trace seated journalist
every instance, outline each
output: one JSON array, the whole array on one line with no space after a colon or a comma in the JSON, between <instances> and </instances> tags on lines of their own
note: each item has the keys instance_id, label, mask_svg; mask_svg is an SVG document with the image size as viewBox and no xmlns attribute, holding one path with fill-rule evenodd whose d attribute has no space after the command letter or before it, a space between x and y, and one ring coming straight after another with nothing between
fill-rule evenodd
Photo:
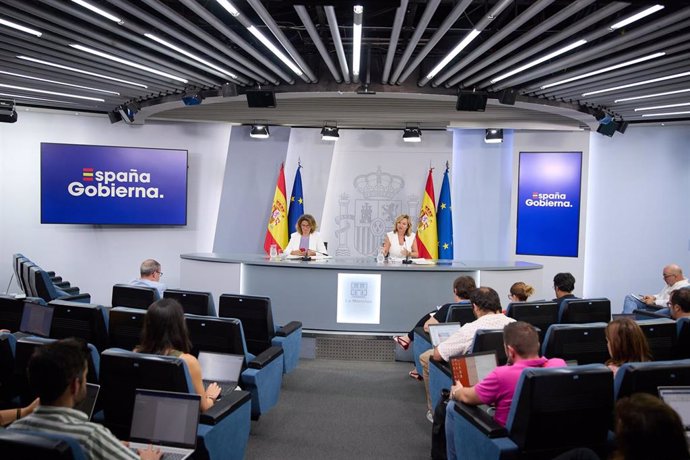
<instances>
[{"instance_id":1,"label":"seated journalist","mask_svg":"<svg viewBox=\"0 0 690 460\"><path fill-rule=\"evenodd\" d=\"M131 281L129 284L133 286L151 287L156 289L158 292L158 297L163 299L163 294L166 288L166 285L160 281L163 274L161 270L161 265L155 259L148 259L143 261L140 267L140 278Z\"/></svg>"},{"instance_id":2,"label":"seated journalist","mask_svg":"<svg viewBox=\"0 0 690 460\"><path fill-rule=\"evenodd\" d=\"M150 305L145 316L141 337L141 343L135 348L135 352L177 357L181 358L186 363L194 389L201 397L200 408L202 412L213 406L221 391L217 383L212 383L205 389L203 383L200 363L190 352L192 347L184 318L183 308L176 300L163 298Z\"/></svg>"},{"instance_id":3,"label":"seated journalist","mask_svg":"<svg viewBox=\"0 0 690 460\"><path fill-rule=\"evenodd\" d=\"M516 387L523 369L534 367L566 367L566 362L559 358L547 359L539 355L540 345L537 332L531 324L521 321L508 324L503 328L504 346L508 361L506 365L497 367L486 376L482 381L471 387L463 387L461 383L456 380L450 391L445 423L447 456L448 460L457 458L454 444L455 417L459 417L453 406L455 400L470 405L490 405L495 407L494 419L498 423L505 426Z\"/></svg>"},{"instance_id":4,"label":"seated journalist","mask_svg":"<svg viewBox=\"0 0 690 460\"><path fill-rule=\"evenodd\" d=\"M36 348L28 364L28 377L30 386L38 392L40 403L33 413L11 424L8 429L26 430L67 435L78 441L88 459L93 460L114 460L135 459L156 460L161 458L160 450L151 446L136 453L119 440L106 428L99 424L90 422L86 414L73 408L86 397L86 381L88 352L85 343L75 339L64 339Z\"/></svg>"},{"instance_id":5,"label":"seated journalist","mask_svg":"<svg viewBox=\"0 0 690 460\"><path fill-rule=\"evenodd\" d=\"M564 300L571 299L578 299L572 292L575 286L575 277L570 273L564 272L566 273L559 273L555 275L553 281L556 298L552 299L558 304L559 308Z\"/></svg>"},{"instance_id":6,"label":"seated journalist","mask_svg":"<svg viewBox=\"0 0 690 460\"><path fill-rule=\"evenodd\" d=\"M659 313L670 314L666 308L672 291L685 287L690 286L690 282L684 277L681 267L675 264L671 264L663 267L662 275L665 285L660 292L654 295L636 295L630 294L626 296L624 300L623 313L632 313L635 309L652 310L657 310L662 309Z\"/></svg>"},{"instance_id":7,"label":"seated journalist","mask_svg":"<svg viewBox=\"0 0 690 460\"><path fill-rule=\"evenodd\" d=\"M683 317L690 317L690 288L681 288L683 289L674 290L671 294L669 302L669 310L671 318L677 320Z\"/></svg>"},{"instance_id":8,"label":"seated journalist","mask_svg":"<svg viewBox=\"0 0 690 460\"><path fill-rule=\"evenodd\" d=\"M489 287L480 287L469 294L476 320L462 326L459 331L455 333L436 347L421 354L419 358L423 371L427 404L427 419L433 421L431 402L429 390L429 360L442 361L449 361L450 357L467 353L472 346L476 331L482 329L487 330L503 329L507 324L515 322L514 318L509 318L502 313L499 297L496 291Z\"/></svg>"},{"instance_id":9,"label":"seated journalist","mask_svg":"<svg viewBox=\"0 0 690 460\"><path fill-rule=\"evenodd\" d=\"M300 216L296 224L296 232L292 233L288 244L284 251L285 254L296 256L306 256L327 255L327 249L318 231L316 233L317 223L313 216L309 214L305 214Z\"/></svg>"}]
</instances>

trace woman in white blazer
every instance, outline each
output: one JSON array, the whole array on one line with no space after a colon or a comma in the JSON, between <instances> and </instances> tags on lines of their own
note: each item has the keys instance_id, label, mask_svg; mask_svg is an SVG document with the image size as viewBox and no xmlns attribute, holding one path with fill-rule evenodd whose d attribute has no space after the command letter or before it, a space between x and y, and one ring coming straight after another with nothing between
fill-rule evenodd
<instances>
[{"instance_id":1,"label":"woman in white blazer","mask_svg":"<svg viewBox=\"0 0 690 460\"><path fill-rule=\"evenodd\" d=\"M285 254L299 256L307 256L326 255L327 251L324 243L319 233L316 232L317 226L316 222L313 216L309 214L305 214L300 216L296 224L296 232L292 233L288 244L284 252Z\"/></svg>"}]
</instances>

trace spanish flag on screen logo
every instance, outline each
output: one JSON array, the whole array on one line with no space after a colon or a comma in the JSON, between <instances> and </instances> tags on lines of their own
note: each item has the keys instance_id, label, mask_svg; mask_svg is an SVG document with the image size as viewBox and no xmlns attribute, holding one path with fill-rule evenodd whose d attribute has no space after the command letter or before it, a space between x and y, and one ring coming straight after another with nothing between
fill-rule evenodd
<instances>
[{"instance_id":1,"label":"spanish flag on screen logo","mask_svg":"<svg viewBox=\"0 0 690 460\"><path fill-rule=\"evenodd\" d=\"M276 244L279 252L281 252L286 248L288 241L289 232L288 232L287 215L286 188L284 172L284 165L281 164L270 215L265 239L264 248L268 254L272 244Z\"/></svg>"},{"instance_id":2,"label":"spanish flag on screen logo","mask_svg":"<svg viewBox=\"0 0 690 460\"><path fill-rule=\"evenodd\" d=\"M416 235L419 254L419 258L432 259L438 259L438 243L437 224L434 187L433 184L432 169L429 169L424 195L418 221L417 233Z\"/></svg>"}]
</instances>

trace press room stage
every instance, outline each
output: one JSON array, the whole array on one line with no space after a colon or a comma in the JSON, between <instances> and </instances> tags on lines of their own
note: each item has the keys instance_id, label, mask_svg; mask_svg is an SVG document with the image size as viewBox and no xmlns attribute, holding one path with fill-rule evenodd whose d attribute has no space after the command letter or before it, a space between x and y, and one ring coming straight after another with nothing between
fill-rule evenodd
<instances>
[{"instance_id":1,"label":"press room stage","mask_svg":"<svg viewBox=\"0 0 690 460\"><path fill-rule=\"evenodd\" d=\"M217 300L222 293L235 293L271 297L275 324L284 324L292 320L302 321L305 330L320 331L362 332L388 334L410 330L421 316L439 305L453 301L452 284L455 278L462 275L472 276L479 285L491 286L498 291L502 304L507 304L507 294L512 283L522 281L532 285L542 294L542 266L534 263L499 261L467 261L457 260L431 265L404 265L398 262L378 264L374 258L334 258L308 261L294 260L273 260L261 255L223 254L215 253L181 254L181 283L186 289L212 292Z\"/></svg>"}]
</instances>

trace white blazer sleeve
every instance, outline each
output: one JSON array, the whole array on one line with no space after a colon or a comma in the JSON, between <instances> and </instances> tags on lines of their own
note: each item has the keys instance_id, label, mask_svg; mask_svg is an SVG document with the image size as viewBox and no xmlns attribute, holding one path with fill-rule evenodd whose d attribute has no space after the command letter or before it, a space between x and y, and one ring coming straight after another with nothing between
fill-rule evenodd
<instances>
[{"instance_id":1,"label":"white blazer sleeve","mask_svg":"<svg viewBox=\"0 0 690 460\"><path fill-rule=\"evenodd\" d=\"M299 245L301 240L300 236L297 232L293 232L290 236L290 238L289 242L287 246L283 252L288 255L293 251L301 249L299 247Z\"/></svg>"},{"instance_id":2,"label":"white blazer sleeve","mask_svg":"<svg viewBox=\"0 0 690 460\"><path fill-rule=\"evenodd\" d=\"M322 238L319 232L314 232L310 237L310 249L314 250L318 253L322 255L327 254L327 250Z\"/></svg>"}]
</instances>

